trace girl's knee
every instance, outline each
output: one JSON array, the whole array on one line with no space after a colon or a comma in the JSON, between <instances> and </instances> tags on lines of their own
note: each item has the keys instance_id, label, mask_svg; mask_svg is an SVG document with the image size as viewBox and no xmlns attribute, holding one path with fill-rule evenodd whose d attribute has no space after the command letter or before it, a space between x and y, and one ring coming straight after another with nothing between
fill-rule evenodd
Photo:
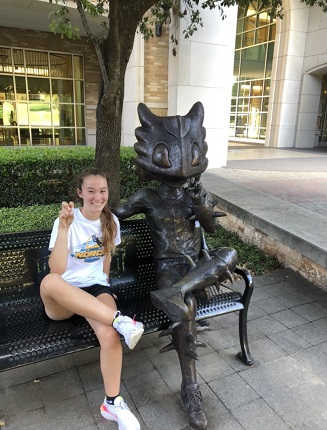
<instances>
[{"instance_id":1,"label":"girl's knee","mask_svg":"<svg viewBox=\"0 0 327 430\"><path fill-rule=\"evenodd\" d=\"M49 274L45 276L42 280L40 284L40 294L42 298L49 297L57 296L57 294L60 294L60 282L62 279L60 275L53 273L55 274Z\"/></svg>"},{"instance_id":2,"label":"girl's knee","mask_svg":"<svg viewBox=\"0 0 327 430\"><path fill-rule=\"evenodd\" d=\"M49 274L48 274L43 278L41 282L41 286L45 286L46 287L53 283L55 283L58 279L62 279L60 275L55 273L51 273Z\"/></svg>"},{"instance_id":3,"label":"girl's knee","mask_svg":"<svg viewBox=\"0 0 327 430\"><path fill-rule=\"evenodd\" d=\"M50 274L45 276L41 282L40 287L40 295L44 305L45 311L49 318L53 320L64 320L71 317L74 313L66 308L60 304L60 298L62 294L61 283L59 281L63 279L57 274Z\"/></svg>"},{"instance_id":4,"label":"girl's knee","mask_svg":"<svg viewBox=\"0 0 327 430\"><path fill-rule=\"evenodd\" d=\"M100 344L102 348L109 347L113 347L120 343L120 337L117 331L111 326L104 325L99 328L98 329L96 334Z\"/></svg>"},{"instance_id":5,"label":"girl's knee","mask_svg":"<svg viewBox=\"0 0 327 430\"><path fill-rule=\"evenodd\" d=\"M47 275L42 279L40 286L41 289L46 289L54 285L57 285L59 280L63 279L61 277L61 276L55 273L51 273Z\"/></svg>"}]
</instances>

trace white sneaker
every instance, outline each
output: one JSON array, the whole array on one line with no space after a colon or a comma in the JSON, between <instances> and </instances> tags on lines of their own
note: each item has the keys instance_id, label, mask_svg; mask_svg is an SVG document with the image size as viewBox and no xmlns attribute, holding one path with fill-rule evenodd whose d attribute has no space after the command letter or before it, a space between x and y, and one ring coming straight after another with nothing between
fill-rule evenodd
<instances>
[{"instance_id":1,"label":"white sneaker","mask_svg":"<svg viewBox=\"0 0 327 430\"><path fill-rule=\"evenodd\" d=\"M118 396L115 400L113 405L109 405L105 399L103 403L100 407L100 412L103 417L108 420L118 422L118 430L140 430L140 425L136 417L132 413L127 405L121 396Z\"/></svg>"},{"instance_id":2,"label":"white sneaker","mask_svg":"<svg viewBox=\"0 0 327 430\"><path fill-rule=\"evenodd\" d=\"M113 321L113 327L122 335L123 335L126 343L130 349L133 349L141 337L144 331L144 327L142 323L134 320L127 316L120 315Z\"/></svg>"}]
</instances>

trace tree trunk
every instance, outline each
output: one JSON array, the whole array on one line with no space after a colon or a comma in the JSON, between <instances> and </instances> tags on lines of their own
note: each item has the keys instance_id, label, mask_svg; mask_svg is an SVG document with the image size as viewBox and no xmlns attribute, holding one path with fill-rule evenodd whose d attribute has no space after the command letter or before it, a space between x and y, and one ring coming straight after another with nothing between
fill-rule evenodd
<instances>
[{"instance_id":1,"label":"tree trunk","mask_svg":"<svg viewBox=\"0 0 327 430\"><path fill-rule=\"evenodd\" d=\"M123 103L124 97L124 84L126 68L132 51L135 35L138 23L144 14L155 2L150 0L110 0L109 27L109 33L108 38L101 47L106 62L109 84L106 89L103 80L100 86L100 93L96 113L96 152L95 165L107 173L110 179L109 192L109 206L116 207L120 202L120 153L122 118Z\"/></svg>"},{"instance_id":2,"label":"tree trunk","mask_svg":"<svg viewBox=\"0 0 327 430\"><path fill-rule=\"evenodd\" d=\"M95 154L95 165L105 172L106 172L109 178L109 207L116 207L120 201L120 154L121 132L122 113L114 114L99 103L97 110L96 151ZM124 101L121 100L121 106Z\"/></svg>"}]
</instances>

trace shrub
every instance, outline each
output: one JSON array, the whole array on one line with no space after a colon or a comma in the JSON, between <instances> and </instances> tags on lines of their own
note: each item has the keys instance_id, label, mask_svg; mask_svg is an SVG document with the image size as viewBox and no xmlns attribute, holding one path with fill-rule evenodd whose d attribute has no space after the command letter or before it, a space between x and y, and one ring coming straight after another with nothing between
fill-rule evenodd
<instances>
[{"instance_id":1,"label":"shrub","mask_svg":"<svg viewBox=\"0 0 327 430\"><path fill-rule=\"evenodd\" d=\"M35 148L0 148L0 187L2 191L0 207L16 207L36 205L46 205L60 202L71 197L74 184L71 179L76 177L83 168L94 165L95 151L93 147L58 148ZM139 177L136 173L136 167L134 163L136 155L132 147L122 147L120 152L121 156L121 198L124 199L142 186Z\"/></svg>"},{"instance_id":2,"label":"shrub","mask_svg":"<svg viewBox=\"0 0 327 430\"><path fill-rule=\"evenodd\" d=\"M48 229L52 228L54 220L57 218L60 208L60 204L53 204L51 205L41 205L12 208L0 208L0 233L6 233L37 230Z\"/></svg>"},{"instance_id":3,"label":"shrub","mask_svg":"<svg viewBox=\"0 0 327 430\"><path fill-rule=\"evenodd\" d=\"M71 185L71 179L80 171L87 166L94 164L94 148L90 147L77 147L75 148L0 148L0 186L2 190L1 207L14 207L43 204L49 204L59 202L66 199Z\"/></svg>"},{"instance_id":4,"label":"shrub","mask_svg":"<svg viewBox=\"0 0 327 430\"><path fill-rule=\"evenodd\" d=\"M214 234L205 234L205 239L209 249L216 249L220 247L230 247L235 249L238 254L238 265L246 269L254 275L259 275L273 271L278 269L281 266L276 258L265 253L258 247L255 245L244 241L239 237L237 233L228 231L221 226L218 227Z\"/></svg>"},{"instance_id":5,"label":"shrub","mask_svg":"<svg viewBox=\"0 0 327 430\"><path fill-rule=\"evenodd\" d=\"M236 233L229 232L220 226L214 234L206 234L206 241L209 249L216 249L223 246L228 246L236 249L238 253L238 265L247 269L253 275L259 275L270 272L279 268L280 266L276 258L268 255L263 252L256 246L242 241ZM47 229L51 229L54 221L57 217L59 213L60 205L56 204L51 205L35 206L15 208L0 208L0 233L4 233L25 231Z\"/></svg>"},{"instance_id":6,"label":"shrub","mask_svg":"<svg viewBox=\"0 0 327 430\"><path fill-rule=\"evenodd\" d=\"M139 177L137 173L137 167L135 164L136 153L132 147L120 147L120 156L121 186L121 194L120 192L121 199L125 199L137 190L142 187L142 184Z\"/></svg>"}]
</instances>

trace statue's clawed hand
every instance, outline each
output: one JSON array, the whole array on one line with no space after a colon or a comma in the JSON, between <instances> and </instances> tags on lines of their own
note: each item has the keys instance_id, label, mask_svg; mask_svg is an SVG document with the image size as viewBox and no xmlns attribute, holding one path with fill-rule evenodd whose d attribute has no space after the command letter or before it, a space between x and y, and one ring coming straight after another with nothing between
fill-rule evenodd
<instances>
[{"instance_id":1,"label":"statue's clawed hand","mask_svg":"<svg viewBox=\"0 0 327 430\"><path fill-rule=\"evenodd\" d=\"M191 178L186 189L186 191L187 195L191 198L194 203L198 203L203 199L205 198L206 193L202 186L200 182L194 178Z\"/></svg>"}]
</instances>

